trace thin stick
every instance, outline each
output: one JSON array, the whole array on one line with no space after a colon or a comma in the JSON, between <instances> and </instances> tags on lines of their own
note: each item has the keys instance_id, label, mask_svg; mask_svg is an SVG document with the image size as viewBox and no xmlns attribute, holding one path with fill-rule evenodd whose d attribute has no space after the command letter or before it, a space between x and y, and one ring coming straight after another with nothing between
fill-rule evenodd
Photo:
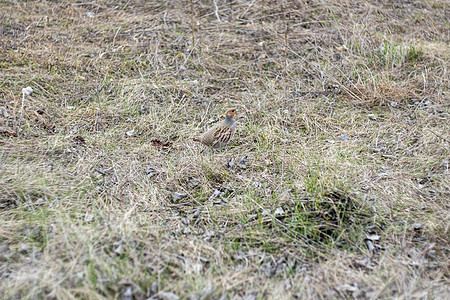
<instances>
[{"instance_id":1,"label":"thin stick","mask_svg":"<svg viewBox=\"0 0 450 300\"><path fill-rule=\"evenodd\" d=\"M244 16L256 1L257 0L252 0L252 1L245 11L241 14L239 18L242 19Z\"/></svg>"},{"instance_id":2,"label":"thin stick","mask_svg":"<svg viewBox=\"0 0 450 300\"><path fill-rule=\"evenodd\" d=\"M263 86L263 75L262 77L263 69L262 60L264 56L264 42L263 37L264 39L263 32L263 18L261 18L260 25L260 40L261 46L260 65L260 74L261 86ZM264 17L264 0L262 0L262 4L261 11Z\"/></svg>"},{"instance_id":3,"label":"thin stick","mask_svg":"<svg viewBox=\"0 0 450 300\"><path fill-rule=\"evenodd\" d=\"M121 25L117 30L114 36L112 44L112 47L114 50L116 38L121 28Z\"/></svg>"},{"instance_id":4,"label":"thin stick","mask_svg":"<svg viewBox=\"0 0 450 300\"><path fill-rule=\"evenodd\" d=\"M219 22L221 22L220 15L219 17L218 10L219 10L218 6L216 2L216 0L213 0L213 1L215 8L215 14ZM191 2L192 4L192 1Z\"/></svg>"},{"instance_id":5,"label":"thin stick","mask_svg":"<svg viewBox=\"0 0 450 300\"><path fill-rule=\"evenodd\" d=\"M282 6L283 14L283 23L285 28L284 33L284 73L283 80L285 96L286 98L286 86L287 68L287 43L288 29L286 21L286 18L285 7Z\"/></svg>"},{"instance_id":6,"label":"thin stick","mask_svg":"<svg viewBox=\"0 0 450 300\"><path fill-rule=\"evenodd\" d=\"M191 23L192 39L192 48L193 48L195 44L194 27L194 23L193 6L193 2L194 1L190 0L191 12Z\"/></svg>"},{"instance_id":7,"label":"thin stick","mask_svg":"<svg viewBox=\"0 0 450 300\"><path fill-rule=\"evenodd\" d=\"M46 15L44 18L44 26L42 38L45 38L46 32L46 30L48 18Z\"/></svg>"},{"instance_id":8,"label":"thin stick","mask_svg":"<svg viewBox=\"0 0 450 300\"><path fill-rule=\"evenodd\" d=\"M102 131L104 139L104 145L106 149L106 137L105 130L103 126L102 110L101 106L101 102L99 97L99 93L102 91L104 86L102 82L102 84L100 88L96 90L96 96L98 101L99 109L100 124Z\"/></svg>"},{"instance_id":9,"label":"thin stick","mask_svg":"<svg viewBox=\"0 0 450 300\"><path fill-rule=\"evenodd\" d=\"M438 134L431 130L427 128L427 130L428 130L433 134L438 137L450 144L450 141Z\"/></svg>"}]
</instances>

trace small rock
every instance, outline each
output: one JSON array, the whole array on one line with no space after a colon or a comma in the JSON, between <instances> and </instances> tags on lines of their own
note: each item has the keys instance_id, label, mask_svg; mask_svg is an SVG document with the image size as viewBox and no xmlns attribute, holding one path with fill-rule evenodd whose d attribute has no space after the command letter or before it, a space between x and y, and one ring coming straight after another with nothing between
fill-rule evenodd
<instances>
[{"instance_id":1,"label":"small rock","mask_svg":"<svg viewBox=\"0 0 450 300\"><path fill-rule=\"evenodd\" d=\"M366 239L373 241L377 241L380 240L380 236L375 234L366 234Z\"/></svg>"},{"instance_id":2,"label":"small rock","mask_svg":"<svg viewBox=\"0 0 450 300\"><path fill-rule=\"evenodd\" d=\"M271 212L270 209L263 209L262 212L262 216L270 216Z\"/></svg>"},{"instance_id":3,"label":"small rock","mask_svg":"<svg viewBox=\"0 0 450 300\"><path fill-rule=\"evenodd\" d=\"M30 86L27 87L22 89L22 93L27 96L28 96L32 94L33 90Z\"/></svg>"},{"instance_id":4,"label":"small rock","mask_svg":"<svg viewBox=\"0 0 450 300\"><path fill-rule=\"evenodd\" d=\"M114 249L114 254L115 252L118 256L119 255L123 254L123 248L121 243Z\"/></svg>"},{"instance_id":5,"label":"small rock","mask_svg":"<svg viewBox=\"0 0 450 300\"><path fill-rule=\"evenodd\" d=\"M195 263L197 264L192 264L192 268L194 272L198 274L199 273L202 271L203 267L201 263Z\"/></svg>"},{"instance_id":6,"label":"small rock","mask_svg":"<svg viewBox=\"0 0 450 300\"><path fill-rule=\"evenodd\" d=\"M128 131L127 130L126 135L131 137L131 135L132 137L135 131L135 129L132 129Z\"/></svg>"},{"instance_id":7,"label":"small rock","mask_svg":"<svg viewBox=\"0 0 450 300\"><path fill-rule=\"evenodd\" d=\"M172 195L173 201L176 202L177 202L186 197L187 197L187 194L186 193L182 193L174 192Z\"/></svg>"},{"instance_id":8,"label":"small rock","mask_svg":"<svg viewBox=\"0 0 450 300\"><path fill-rule=\"evenodd\" d=\"M418 178L416 179L419 184L424 184L429 181L429 179L425 177L426 178Z\"/></svg>"},{"instance_id":9,"label":"small rock","mask_svg":"<svg viewBox=\"0 0 450 300\"><path fill-rule=\"evenodd\" d=\"M282 216L286 213L285 212L282 207L278 207L274 212L274 215L277 216Z\"/></svg>"},{"instance_id":10,"label":"small rock","mask_svg":"<svg viewBox=\"0 0 450 300\"><path fill-rule=\"evenodd\" d=\"M35 201L35 205L41 205L45 204L45 203L44 199L40 198L39 198Z\"/></svg>"},{"instance_id":11,"label":"small rock","mask_svg":"<svg viewBox=\"0 0 450 300\"><path fill-rule=\"evenodd\" d=\"M426 101L422 104L423 107L427 107L431 105L432 104L431 101L428 100Z\"/></svg>"},{"instance_id":12,"label":"small rock","mask_svg":"<svg viewBox=\"0 0 450 300\"><path fill-rule=\"evenodd\" d=\"M259 182L253 182L252 185L256 188L262 188L262 184Z\"/></svg>"},{"instance_id":13,"label":"small rock","mask_svg":"<svg viewBox=\"0 0 450 300\"><path fill-rule=\"evenodd\" d=\"M340 290L348 292L353 292L351 293L359 291L359 288L355 285L354 285L345 284L340 287Z\"/></svg>"},{"instance_id":14,"label":"small rock","mask_svg":"<svg viewBox=\"0 0 450 300\"><path fill-rule=\"evenodd\" d=\"M86 17L90 18L94 18L95 16L96 15L92 12L87 12L85 13Z\"/></svg>"},{"instance_id":15,"label":"small rock","mask_svg":"<svg viewBox=\"0 0 450 300\"><path fill-rule=\"evenodd\" d=\"M366 241L365 239L365 242L368 248L369 252L373 253L375 249L374 245L373 245L372 241L367 239Z\"/></svg>"},{"instance_id":16,"label":"small rock","mask_svg":"<svg viewBox=\"0 0 450 300\"><path fill-rule=\"evenodd\" d=\"M342 46L338 46L337 45L336 50L340 52L344 52L348 51L348 49L346 45L340 45Z\"/></svg>"},{"instance_id":17,"label":"small rock","mask_svg":"<svg viewBox=\"0 0 450 300\"><path fill-rule=\"evenodd\" d=\"M378 118L373 114L368 114L367 117L372 120L376 120Z\"/></svg>"},{"instance_id":18,"label":"small rock","mask_svg":"<svg viewBox=\"0 0 450 300\"><path fill-rule=\"evenodd\" d=\"M374 264L371 262L370 258L366 257L359 259L355 259L353 263L354 265L355 266L359 268L359 267L363 267L368 269L372 269L374 268Z\"/></svg>"},{"instance_id":19,"label":"small rock","mask_svg":"<svg viewBox=\"0 0 450 300\"><path fill-rule=\"evenodd\" d=\"M200 183L201 182L199 178L191 178L188 183L188 187L193 188L197 187Z\"/></svg>"},{"instance_id":20,"label":"small rock","mask_svg":"<svg viewBox=\"0 0 450 300\"><path fill-rule=\"evenodd\" d=\"M184 234L190 234L191 233L191 229L189 227L185 227L183 231Z\"/></svg>"},{"instance_id":21,"label":"small rock","mask_svg":"<svg viewBox=\"0 0 450 300\"><path fill-rule=\"evenodd\" d=\"M422 228L422 224L420 223L414 223L413 225L413 229L417 231L421 230Z\"/></svg>"},{"instance_id":22,"label":"small rock","mask_svg":"<svg viewBox=\"0 0 450 300\"><path fill-rule=\"evenodd\" d=\"M223 193L219 190L217 188L209 198L208 201L211 201L220 196Z\"/></svg>"},{"instance_id":23,"label":"small rock","mask_svg":"<svg viewBox=\"0 0 450 300\"><path fill-rule=\"evenodd\" d=\"M200 297L200 300L209 299L210 299L213 294L214 290L214 285L210 284L212 285L209 285L204 288Z\"/></svg>"},{"instance_id":24,"label":"small rock","mask_svg":"<svg viewBox=\"0 0 450 300\"><path fill-rule=\"evenodd\" d=\"M200 295L199 293L195 293L193 292L189 294L187 298L187 300L200 300Z\"/></svg>"},{"instance_id":25,"label":"small rock","mask_svg":"<svg viewBox=\"0 0 450 300\"><path fill-rule=\"evenodd\" d=\"M1 244L0 245L0 254L5 253L9 248L7 244L5 243Z\"/></svg>"},{"instance_id":26,"label":"small rock","mask_svg":"<svg viewBox=\"0 0 450 300\"><path fill-rule=\"evenodd\" d=\"M147 114L148 112L148 108L146 107L147 106L141 105L140 109L140 113L143 114Z\"/></svg>"},{"instance_id":27,"label":"small rock","mask_svg":"<svg viewBox=\"0 0 450 300\"><path fill-rule=\"evenodd\" d=\"M235 158L231 158L227 163L227 164L226 166L231 168L234 167L235 163Z\"/></svg>"},{"instance_id":28,"label":"small rock","mask_svg":"<svg viewBox=\"0 0 450 300\"><path fill-rule=\"evenodd\" d=\"M340 140L344 140L342 141L346 140L344 141L349 140L350 140L349 136L346 134L344 134L340 136L336 139Z\"/></svg>"},{"instance_id":29,"label":"small rock","mask_svg":"<svg viewBox=\"0 0 450 300\"><path fill-rule=\"evenodd\" d=\"M146 171L146 175L150 178L157 174L154 168L150 167L148 167Z\"/></svg>"},{"instance_id":30,"label":"small rock","mask_svg":"<svg viewBox=\"0 0 450 300\"><path fill-rule=\"evenodd\" d=\"M256 214L248 214L247 217L248 221L252 221L257 219L258 217L258 215Z\"/></svg>"},{"instance_id":31,"label":"small rock","mask_svg":"<svg viewBox=\"0 0 450 300\"><path fill-rule=\"evenodd\" d=\"M264 264L264 272L265 272L267 276L273 276L275 274L277 266L276 265L272 265L271 262L268 262Z\"/></svg>"},{"instance_id":32,"label":"small rock","mask_svg":"<svg viewBox=\"0 0 450 300\"><path fill-rule=\"evenodd\" d=\"M9 257L10 257L9 252L9 248L7 244L0 244L0 262L4 262L8 261Z\"/></svg>"},{"instance_id":33,"label":"small rock","mask_svg":"<svg viewBox=\"0 0 450 300\"><path fill-rule=\"evenodd\" d=\"M258 298L257 296L257 292L251 292L247 294L246 294L243 299L244 300L257 300Z\"/></svg>"},{"instance_id":34,"label":"small rock","mask_svg":"<svg viewBox=\"0 0 450 300\"><path fill-rule=\"evenodd\" d=\"M213 237L215 236L215 232L213 230L209 229L208 228L204 234L204 241L206 242L210 242L212 238Z\"/></svg>"},{"instance_id":35,"label":"small rock","mask_svg":"<svg viewBox=\"0 0 450 300\"><path fill-rule=\"evenodd\" d=\"M392 108L393 106L395 109L398 105L398 103L394 101L391 101L390 104Z\"/></svg>"},{"instance_id":36,"label":"small rock","mask_svg":"<svg viewBox=\"0 0 450 300\"><path fill-rule=\"evenodd\" d=\"M195 219L197 218L200 217L201 213L201 209L198 209L194 212L193 217Z\"/></svg>"},{"instance_id":37,"label":"small rock","mask_svg":"<svg viewBox=\"0 0 450 300\"><path fill-rule=\"evenodd\" d=\"M21 254L25 254L30 252L30 246L28 244L22 243L21 243L19 247L19 251Z\"/></svg>"},{"instance_id":38,"label":"small rock","mask_svg":"<svg viewBox=\"0 0 450 300\"><path fill-rule=\"evenodd\" d=\"M245 155L245 156L241 158L237 165L239 167L243 169L246 169L247 168L247 164L248 158L247 160L247 155Z\"/></svg>"},{"instance_id":39,"label":"small rock","mask_svg":"<svg viewBox=\"0 0 450 300\"><path fill-rule=\"evenodd\" d=\"M158 287L158 282L155 281L155 283L154 281L151 287L151 292L155 294L157 293L159 288Z\"/></svg>"},{"instance_id":40,"label":"small rock","mask_svg":"<svg viewBox=\"0 0 450 300\"><path fill-rule=\"evenodd\" d=\"M127 286L125 290L122 295L121 300L132 300L133 298L133 293L132 288L131 286Z\"/></svg>"},{"instance_id":41,"label":"small rock","mask_svg":"<svg viewBox=\"0 0 450 300\"><path fill-rule=\"evenodd\" d=\"M9 117L9 115L7 111L6 107L2 106L0 108L0 115L3 115L4 119L5 118Z\"/></svg>"},{"instance_id":42,"label":"small rock","mask_svg":"<svg viewBox=\"0 0 450 300\"><path fill-rule=\"evenodd\" d=\"M85 216L85 222L89 223L94 219L94 215L87 213Z\"/></svg>"},{"instance_id":43,"label":"small rock","mask_svg":"<svg viewBox=\"0 0 450 300\"><path fill-rule=\"evenodd\" d=\"M174 293L168 292L159 292L156 296L158 297L155 299L166 300L178 300L181 298Z\"/></svg>"},{"instance_id":44,"label":"small rock","mask_svg":"<svg viewBox=\"0 0 450 300\"><path fill-rule=\"evenodd\" d=\"M384 147L375 147L373 148L372 149L373 154L374 153L378 153L384 150Z\"/></svg>"},{"instance_id":45,"label":"small rock","mask_svg":"<svg viewBox=\"0 0 450 300\"><path fill-rule=\"evenodd\" d=\"M70 132L72 134L76 134L78 131L78 126L76 125L74 126L73 127Z\"/></svg>"},{"instance_id":46,"label":"small rock","mask_svg":"<svg viewBox=\"0 0 450 300\"><path fill-rule=\"evenodd\" d=\"M66 109L69 110L74 110L77 108L74 106L66 106Z\"/></svg>"}]
</instances>

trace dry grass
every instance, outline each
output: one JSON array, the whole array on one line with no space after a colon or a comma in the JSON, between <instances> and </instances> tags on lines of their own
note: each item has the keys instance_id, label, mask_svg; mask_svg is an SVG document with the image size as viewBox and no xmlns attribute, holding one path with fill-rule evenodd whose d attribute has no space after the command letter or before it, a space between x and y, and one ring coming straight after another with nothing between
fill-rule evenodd
<instances>
[{"instance_id":1,"label":"dry grass","mask_svg":"<svg viewBox=\"0 0 450 300\"><path fill-rule=\"evenodd\" d=\"M450 174L449 167L448 4L444 1L419 1L400 4L376 1L212 1L31 1L2 1L0 5L0 218L0 297L8 299L63 298L190 299L317 299L393 299L444 299L449 297L449 222ZM221 151L208 151L191 141L230 107L238 107L238 132L229 148ZM30 85L34 93L23 96L21 90ZM240 158L247 156L246 168L238 166ZM174 199L174 193L185 194L183 199Z\"/></svg>"}]
</instances>

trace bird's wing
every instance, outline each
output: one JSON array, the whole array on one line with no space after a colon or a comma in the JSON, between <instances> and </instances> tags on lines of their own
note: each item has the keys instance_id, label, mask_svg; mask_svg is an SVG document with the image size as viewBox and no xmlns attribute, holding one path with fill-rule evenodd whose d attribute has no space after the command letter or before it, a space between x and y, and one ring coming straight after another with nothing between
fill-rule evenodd
<instances>
[{"instance_id":1,"label":"bird's wing","mask_svg":"<svg viewBox=\"0 0 450 300\"><path fill-rule=\"evenodd\" d=\"M232 128L228 126L220 126L216 128L214 132L213 137L214 144L221 143L226 143L231 139L233 132L233 128Z\"/></svg>"}]
</instances>

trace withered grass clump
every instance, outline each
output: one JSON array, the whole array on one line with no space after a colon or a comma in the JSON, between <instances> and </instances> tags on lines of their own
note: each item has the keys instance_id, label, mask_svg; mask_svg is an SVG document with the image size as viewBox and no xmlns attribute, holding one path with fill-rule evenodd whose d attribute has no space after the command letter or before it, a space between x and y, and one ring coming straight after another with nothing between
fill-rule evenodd
<instances>
[{"instance_id":1,"label":"withered grass clump","mask_svg":"<svg viewBox=\"0 0 450 300\"><path fill-rule=\"evenodd\" d=\"M328 1L100 1L89 2L63 1L3 1L0 5L0 264L0 299L62 298L181 299L317 299L393 299L443 299L449 297L449 148L448 5L443 1L397 3ZM238 131L226 150L209 150L191 140L212 126L231 107L237 107ZM32 94L21 92L31 86Z\"/></svg>"}]
</instances>

